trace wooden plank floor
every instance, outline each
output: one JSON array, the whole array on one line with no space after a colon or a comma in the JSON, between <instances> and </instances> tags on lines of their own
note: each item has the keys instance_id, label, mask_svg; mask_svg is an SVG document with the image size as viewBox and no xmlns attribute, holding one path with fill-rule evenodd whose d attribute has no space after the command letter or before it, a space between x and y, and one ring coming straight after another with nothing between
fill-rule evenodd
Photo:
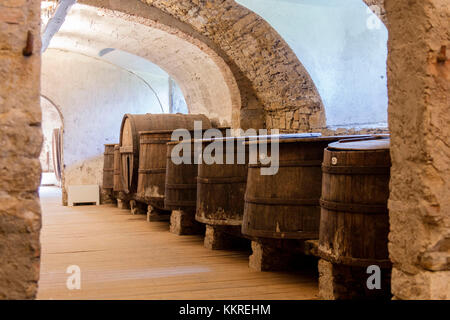
<instances>
[{"instance_id":1,"label":"wooden plank floor","mask_svg":"<svg viewBox=\"0 0 450 320\"><path fill-rule=\"evenodd\" d=\"M50 187L42 187L40 192L43 211L41 274L39 285L38 299L317 299L317 278L313 271L305 271L297 273L263 272L252 271L248 267L248 252L236 251L212 251L203 247L202 236L179 236L169 233L167 222L146 222L145 216L133 216L126 210L120 210L111 205L66 207L61 206L59 189ZM66 286L67 277L66 270L69 265L78 265L81 270L81 290L69 290Z\"/></svg>"}]
</instances>

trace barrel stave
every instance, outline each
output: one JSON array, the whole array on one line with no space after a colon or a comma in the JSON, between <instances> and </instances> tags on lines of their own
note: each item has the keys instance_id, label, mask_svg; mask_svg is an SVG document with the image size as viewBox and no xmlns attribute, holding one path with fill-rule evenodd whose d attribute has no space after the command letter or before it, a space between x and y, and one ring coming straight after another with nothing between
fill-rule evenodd
<instances>
[{"instance_id":1,"label":"barrel stave","mask_svg":"<svg viewBox=\"0 0 450 320\"><path fill-rule=\"evenodd\" d=\"M244 197L247 178L248 164L248 147L238 148L238 144L242 144L246 138L229 138L225 139L215 139L224 144L216 149L224 155L223 164L210 164L202 163L198 165L197 191L197 197L196 220L200 222L213 226L241 226L244 208ZM225 141L233 141L233 150L227 150ZM211 139L202 141L203 149L213 141ZM235 159L233 164L227 164L225 158ZM244 159L243 163L238 163L238 159Z\"/></svg>"},{"instance_id":2,"label":"barrel stave","mask_svg":"<svg viewBox=\"0 0 450 320\"><path fill-rule=\"evenodd\" d=\"M173 163L171 156L172 151L178 143L172 142L167 144L167 156L165 190L165 208L173 210L178 210L195 211L197 192L197 186L196 181L198 169L198 165L194 163L194 144L193 140L188 142L180 142L183 143L188 143L190 146L190 164L186 163L177 164ZM178 154L182 157L188 156L182 153Z\"/></svg>"},{"instance_id":3,"label":"barrel stave","mask_svg":"<svg viewBox=\"0 0 450 320\"><path fill-rule=\"evenodd\" d=\"M279 153L280 165L276 175L260 175L261 164L250 165L247 184L244 220L242 227L242 232L247 235L259 238L286 239L318 239L320 212L319 200L322 186L321 181L321 164L323 156L323 151L330 141L335 141L339 138L329 138L287 139L279 141Z\"/></svg>"},{"instance_id":4,"label":"barrel stave","mask_svg":"<svg viewBox=\"0 0 450 320\"><path fill-rule=\"evenodd\" d=\"M120 147L117 143L114 147L114 165L113 170L114 168L113 185L113 190L114 192L118 192L122 191L122 187L120 173L120 164L121 160L120 155Z\"/></svg>"},{"instance_id":5,"label":"barrel stave","mask_svg":"<svg viewBox=\"0 0 450 320\"><path fill-rule=\"evenodd\" d=\"M167 148L166 144L170 141L172 132L173 131L150 131L140 132L140 157L138 176L137 199L149 204L158 209L164 209L165 178L166 172L166 158Z\"/></svg>"},{"instance_id":6,"label":"barrel stave","mask_svg":"<svg viewBox=\"0 0 450 320\"><path fill-rule=\"evenodd\" d=\"M120 137L121 155L121 178L123 185L124 192L131 195L137 193L139 162L139 132L143 131L168 130L182 129L193 130L195 121L202 121L202 127L206 129L211 128L211 122L206 116L199 114L195 115L177 114L125 114L122 121Z\"/></svg>"},{"instance_id":7,"label":"barrel stave","mask_svg":"<svg viewBox=\"0 0 450 320\"><path fill-rule=\"evenodd\" d=\"M389 150L368 150L354 151L334 150L329 148L324 152L320 231L319 246L319 253L322 257L330 262L356 266L364 266L375 264L386 267L390 265L388 250L389 219L387 205L389 194L389 177L390 159Z\"/></svg>"},{"instance_id":8,"label":"barrel stave","mask_svg":"<svg viewBox=\"0 0 450 320\"><path fill-rule=\"evenodd\" d=\"M113 183L114 169L114 144L105 144L104 156L103 177L103 182L102 186L104 190L105 189L112 190L114 185Z\"/></svg>"}]
</instances>

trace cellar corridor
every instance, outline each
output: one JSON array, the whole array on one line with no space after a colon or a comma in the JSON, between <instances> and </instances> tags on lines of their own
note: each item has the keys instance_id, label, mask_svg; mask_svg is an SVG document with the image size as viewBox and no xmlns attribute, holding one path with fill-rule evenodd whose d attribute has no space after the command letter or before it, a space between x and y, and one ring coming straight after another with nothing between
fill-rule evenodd
<instances>
[{"instance_id":1,"label":"cellar corridor","mask_svg":"<svg viewBox=\"0 0 450 320\"><path fill-rule=\"evenodd\" d=\"M146 222L145 215L131 215L129 210L121 210L112 205L67 207L60 204L60 189L53 187L40 187L40 194L43 216L43 226L41 236L42 252L38 299L250 299L316 299L318 291L316 275L312 272L295 273L265 272L252 271L248 266L248 256L251 252L221 250L213 251L203 247L203 236L179 236L168 232L169 222ZM71 274L66 273L68 267L73 265L78 266L81 272L81 289L68 290L66 283Z\"/></svg>"},{"instance_id":2,"label":"cellar corridor","mask_svg":"<svg viewBox=\"0 0 450 320\"><path fill-rule=\"evenodd\" d=\"M5 0L0 1L0 219L0 300L56 299L249 300L357 300L450 300L450 131L449 92L450 0Z\"/></svg>"}]
</instances>

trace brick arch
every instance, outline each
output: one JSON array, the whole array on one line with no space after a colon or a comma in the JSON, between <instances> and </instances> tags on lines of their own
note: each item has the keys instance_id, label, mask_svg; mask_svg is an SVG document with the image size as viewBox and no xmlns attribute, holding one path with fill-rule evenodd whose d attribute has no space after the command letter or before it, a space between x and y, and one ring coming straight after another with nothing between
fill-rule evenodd
<instances>
[{"instance_id":1,"label":"brick arch","mask_svg":"<svg viewBox=\"0 0 450 320\"><path fill-rule=\"evenodd\" d=\"M184 32L204 43L221 57L229 67L239 88L241 103L241 109L233 115L233 126L260 128L278 128L284 131L308 131L325 126L324 108L319 94L311 78L295 54L277 32L259 16L232 0L214 1L201 1L197 3L187 0L146 0L140 0L148 5L150 15L147 19L156 19L158 23L168 25ZM93 0L82 0L78 2L90 5L133 14L139 14L131 9L140 6L133 1L123 5L122 1Z\"/></svg>"}]
</instances>

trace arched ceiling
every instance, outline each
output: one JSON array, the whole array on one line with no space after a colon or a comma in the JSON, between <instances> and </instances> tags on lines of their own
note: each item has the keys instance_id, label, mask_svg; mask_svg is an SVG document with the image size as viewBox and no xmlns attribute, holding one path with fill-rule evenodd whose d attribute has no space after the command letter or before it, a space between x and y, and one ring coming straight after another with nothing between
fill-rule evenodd
<instances>
[{"instance_id":1,"label":"arched ceiling","mask_svg":"<svg viewBox=\"0 0 450 320\"><path fill-rule=\"evenodd\" d=\"M139 73L146 72L157 73L157 70L148 70L150 64L145 64L145 59L159 66L177 81L183 93L190 112L195 113L203 113L218 121L223 125L231 123L232 110L240 110L240 97L236 82L226 63L211 49L177 30L171 30L167 27L161 28L155 27L156 22L121 13L80 4L76 4L72 8L60 30L51 41L49 48L60 49L77 52L94 57L107 60L131 71ZM117 55L118 50L130 53L127 55Z\"/></svg>"},{"instance_id":2,"label":"arched ceiling","mask_svg":"<svg viewBox=\"0 0 450 320\"><path fill-rule=\"evenodd\" d=\"M285 131L308 131L325 126L324 108L320 96L311 78L295 54L279 34L261 17L232 0L210 1L175 0L130 0L126 1L108 0L77 0L81 3L114 11L116 16L127 15L144 24L153 22L153 26L182 37L188 36L190 41L203 50L212 49L230 69L239 89L239 94L231 97L240 97L239 104L241 108L233 108L233 126L244 128L279 128ZM295 121L285 121L295 113Z\"/></svg>"}]
</instances>

